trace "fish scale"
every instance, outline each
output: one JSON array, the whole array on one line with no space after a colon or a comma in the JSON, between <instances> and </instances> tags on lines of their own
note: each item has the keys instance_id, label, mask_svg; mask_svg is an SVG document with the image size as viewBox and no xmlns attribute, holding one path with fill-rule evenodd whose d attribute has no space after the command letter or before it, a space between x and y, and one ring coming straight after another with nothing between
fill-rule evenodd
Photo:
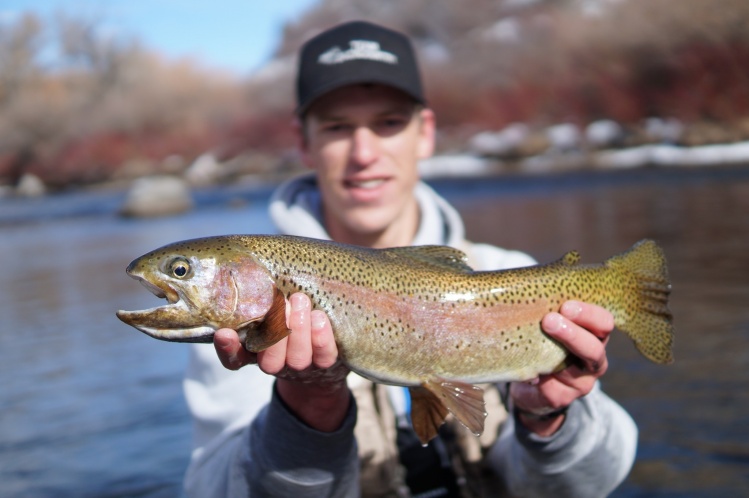
<instances>
[{"instance_id":1,"label":"fish scale","mask_svg":"<svg viewBox=\"0 0 749 498\"><path fill-rule=\"evenodd\" d=\"M448 410L476 434L483 430L483 397L477 383L527 380L562 369L571 362L569 352L540 329L541 318L571 299L597 304L611 311L617 328L626 333L645 356L658 363L672 362L673 320L667 306L670 287L664 254L653 241L641 241L628 251L599 264L579 265L579 255L573 251L554 263L511 270L474 272L466 263L465 254L453 248L433 246L374 249L291 236L256 235L213 237L171 244L138 258L128 268L128 273L160 296L166 296L170 304L148 310L117 313L119 318L154 337L174 341L210 342L216 329L226 327L237 329L248 350L259 351L289 335L284 318L285 299L297 291L309 295L314 308L325 311L331 322L340 357L349 368L373 381L410 387L413 395L413 425L422 442L432 438Z\"/></svg>"}]
</instances>

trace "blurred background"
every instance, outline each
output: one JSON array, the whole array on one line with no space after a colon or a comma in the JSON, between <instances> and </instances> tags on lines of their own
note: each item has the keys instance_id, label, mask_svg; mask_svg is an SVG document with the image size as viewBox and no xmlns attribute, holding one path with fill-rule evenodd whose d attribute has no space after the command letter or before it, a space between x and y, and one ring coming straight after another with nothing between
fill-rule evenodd
<instances>
[{"instance_id":1,"label":"blurred background","mask_svg":"<svg viewBox=\"0 0 749 498\"><path fill-rule=\"evenodd\" d=\"M614 338L609 348L612 364L603 387L631 412L641 429L637 464L615 496L740 496L749 493L749 220L749 5L742 0L473 0L469 5L445 0L280 0L261 7L257 2L127 2L5 0L0 7L0 258L0 455L0 496L177 496L190 451L190 427L180 388L187 352L183 345L157 342L118 322L113 311L153 306L157 301L123 273L129 261L154 247L185 238L219 234L272 232L264 205L276 183L301 171L290 128L296 48L315 33L345 19L368 19L410 34L420 57L428 99L437 114L440 131L437 156L421 164L423 176L462 212L471 239L523 250L545 263L577 248L586 262L600 262L644 237L655 238L665 249L672 272L677 364L667 367L650 366L625 339Z\"/></svg>"}]
</instances>

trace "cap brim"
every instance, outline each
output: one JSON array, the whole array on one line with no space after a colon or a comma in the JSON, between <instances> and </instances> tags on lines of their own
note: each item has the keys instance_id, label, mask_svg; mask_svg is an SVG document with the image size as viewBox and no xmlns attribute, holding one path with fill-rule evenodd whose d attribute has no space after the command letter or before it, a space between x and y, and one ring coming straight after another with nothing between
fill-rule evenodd
<instances>
[{"instance_id":1,"label":"cap brim","mask_svg":"<svg viewBox=\"0 0 749 498\"><path fill-rule=\"evenodd\" d=\"M402 92L420 104L426 104L426 101L419 95L415 95L413 91L404 85L393 84L392 79L384 78L379 78L376 76L363 77L359 78L348 78L336 81L332 81L316 89L315 92L309 94L305 102L301 103L294 111L298 116L302 116L312 105L322 97L327 94L338 89L348 86L367 84L373 84L387 86Z\"/></svg>"}]
</instances>

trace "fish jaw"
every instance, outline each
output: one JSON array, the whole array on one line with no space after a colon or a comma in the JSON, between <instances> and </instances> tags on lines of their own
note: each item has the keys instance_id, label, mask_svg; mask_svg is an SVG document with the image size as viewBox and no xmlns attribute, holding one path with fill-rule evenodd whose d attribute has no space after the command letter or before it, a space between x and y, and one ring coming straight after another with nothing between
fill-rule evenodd
<instances>
[{"instance_id":1,"label":"fish jaw","mask_svg":"<svg viewBox=\"0 0 749 498\"><path fill-rule=\"evenodd\" d=\"M127 274L139 282L157 297L166 299L168 304L143 310L133 311L120 310L116 312L117 317L125 323L156 339L173 342L206 343L212 343L216 328L206 324L204 320L196 319L195 315L188 304L184 301L178 292L163 281L156 283L150 281L143 275L137 272L132 265L126 269Z\"/></svg>"},{"instance_id":2,"label":"fish jaw","mask_svg":"<svg viewBox=\"0 0 749 498\"><path fill-rule=\"evenodd\" d=\"M202 325L194 325L184 318L192 318L183 301L166 305L145 310L135 311L118 310L116 316L125 323L132 326L150 336L157 339L173 342L212 343L215 331L213 327Z\"/></svg>"}]
</instances>

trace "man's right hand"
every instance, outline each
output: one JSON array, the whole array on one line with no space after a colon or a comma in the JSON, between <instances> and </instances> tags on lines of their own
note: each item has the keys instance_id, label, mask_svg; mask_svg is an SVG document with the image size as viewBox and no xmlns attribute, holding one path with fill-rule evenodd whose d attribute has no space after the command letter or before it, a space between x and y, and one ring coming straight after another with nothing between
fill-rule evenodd
<instances>
[{"instance_id":1,"label":"man's right hand","mask_svg":"<svg viewBox=\"0 0 749 498\"><path fill-rule=\"evenodd\" d=\"M220 329L214 335L214 345L220 360L227 369L236 370L248 364L257 364L264 372L277 377L277 393L296 416L313 428L326 432L335 431L344 420L350 404L350 394L345 381L349 371L338 359L338 352L329 318L322 310L312 310L309 298L300 292L292 295L287 303L287 325L291 331L291 335L258 354L248 352L240 342L236 331L229 329Z\"/></svg>"}]
</instances>

